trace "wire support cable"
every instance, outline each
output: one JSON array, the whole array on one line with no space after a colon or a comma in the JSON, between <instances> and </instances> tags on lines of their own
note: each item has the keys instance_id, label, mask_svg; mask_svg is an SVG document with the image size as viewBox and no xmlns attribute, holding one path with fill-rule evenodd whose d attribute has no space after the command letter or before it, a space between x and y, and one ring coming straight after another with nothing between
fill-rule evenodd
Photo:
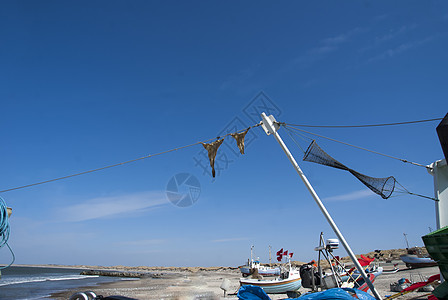
<instances>
[{"instance_id":1,"label":"wire support cable","mask_svg":"<svg viewBox=\"0 0 448 300\"><path fill-rule=\"evenodd\" d=\"M393 196L394 193L399 194L407 194L424 198L429 199L435 201L439 201L438 199L431 197L411 192L402 185L393 177L388 177L386 181L384 181L382 188L381 186L381 191L387 191L385 198L383 193L379 194L385 199ZM295 132L287 128L285 128L286 131L295 144L301 149L304 154L304 161L308 151L312 147L314 140L298 132ZM305 152L293 135L299 136L303 139L306 138L312 141L312 143ZM356 177L361 174L355 171L351 173ZM339 168L344 167L340 163L336 161L337 167ZM364 179L376 179L363 175L362 175ZM324 163L320 163L322 164L331 166L335 167L335 165ZM365 184L366 180L360 180ZM322 159L324 157L318 156ZM386 185L391 185L387 187Z\"/></svg>"},{"instance_id":2,"label":"wire support cable","mask_svg":"<svg viewBox=\"0 0 448 300\"><path fill-rule=\"evenodd\" d=\"M309 134L323 138L329 140L346 145L352 147L362 150L366 151L379 155L397 160L401 161L402 162L411 164L417 166L426 168L427 169L432 167L429 167L429 166L413 162L412 162L408 160L396 157L382 153L365 148L351 144L331 138L321 135L307 131L289 126L285 124L280 124L282 125L286 128L296 131L304 132Z\"/></svg>"},{"instance_id":3,"label":"wire support cable","mask_svg":"<svg viewBox=\"0 0 448 300\"><path fill-rule=\"evenodd\" d=\"M30 187L52 182L70 178L91 173L127 164L153 157L158 156L187 148L198 145L202 143L208 142L213 140L216 138L212 138L206 140L168 150L153 154L149 154L145 156L130 160L110 165L105 166L98 168L85 171L68 175L47 180L25 185L7 189L0 191L2 193L11 191ZM247 129L250 129L262 125L259 123L237 132L238 133L243 132ZM217 138L223 138L228 136L233 133L229 133L225 135Z\"/></svg>"},{"instance_id":4,"label":"wire support cable","mask_svg":"<svg viewBox=\"0 0 448 300\"><path fill-rule=\"evenodd\" d=\"M397 181L396 182L399 186L400 187L396 187L397 192L399 192L409 194L415 196L421 197L424 198L438 202L440 200L436 198L423 195L411 192L408 190L402 185Z\"/></svg>"},{"instance_id":5,"label":"wire support cable","mask_svg":"<svg viewBox=\"0 0 448 300\"><path fill-rule=\"evenodd\" d=\"M434 118L432 119L420 120L403 122L389 123L372 124L356 125L318 125L296 124L292 124L286 123L286 125L291 126L302 127L323 128L357 128L376 127L389 126L404 125L420 123L427 122L442 120L444 118Z\"/></svg>"},{"instance_id":6,"label":"wire support cable","mask_svg":"<svg viewBox=\"0 0 448 300\"><path fill-rule=\"evenodd\" d=\"M294 143L297 145L304 154L306 151L297 141L294 137L293 134L294 134L299 137L305 140L304 136L301 135L297 133L292 131L285 127L285 130ZM310 140L312 140L311 138Z\"/></svg>"},{"instance_id":7,"label":"wire support cable","mask_svg":"<svg viewBox=\"0 0 448 300\"><path fill-rule=\"evenodd\" d=\"M5 201L0 196L0 249L4 247L6 245L10 251L12 255L12 260L8 265L1 267L0 266L0 271L1 269L5 269L12 265L15 261L15 257L14 253L10 247L8 243L10 232L9 218Z\"/></svg>"}]
</instances>

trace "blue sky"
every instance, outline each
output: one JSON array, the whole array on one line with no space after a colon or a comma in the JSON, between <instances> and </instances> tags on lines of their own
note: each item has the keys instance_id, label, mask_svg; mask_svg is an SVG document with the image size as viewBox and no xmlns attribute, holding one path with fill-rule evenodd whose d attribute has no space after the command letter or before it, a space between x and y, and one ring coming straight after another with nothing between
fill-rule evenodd
<instances>
[{"instance_id":1,"label":"blue sky","mask_svg":"<svg viewBox=\"0 0 448 300\"><path fill-rule=\"evenodd\" d=\"M0 162L0 191L106 166L214 138L235 129L241 130L260 121L252 113L261 111L264 102L279 121L292 124L325 125L353 125L401 122L444 117L447 112L447 89L448 4L442 1L281 1L93 1L10 1L1 3L0 16L0 98L2 104ZM223 145L216 179L211 179L202 146L198 145L97 172L0 194L13 210L9 243L16 256L16 263L59 264L182 266L237 266L246 262L252 244L261 260L267 261L269 244L275 251L282 248L295 252L295 260L308 261L316 258L315 248L321 230L328 239L335 236L274 138L255 128L249 131L246 155L237 155L235 143L228 137ZM347 172L301 161L302 152L282 128L280 134L288 145L355 253L365 253L377 249L405 248L404 232L411 245L422 245L421 237L436 227L434 203L430 200L404 194L385 200L374 194ZM307 128L303 129L375 151L426 165L444 157L435 131L438 121L409 125L351 129ZM330 155L359 172L375 177L393 176L410 191L430 196L434 194L432 177L423 168L319 138L318 143ZM192 174L200 183L200 196L192 206L176 207L166 198L167 183L178 173ZM10 253L3 247L0 251L0 263L10 263ZM308 142L297 137L297 141L306 149Z\"/></svg>"}]
</instances>

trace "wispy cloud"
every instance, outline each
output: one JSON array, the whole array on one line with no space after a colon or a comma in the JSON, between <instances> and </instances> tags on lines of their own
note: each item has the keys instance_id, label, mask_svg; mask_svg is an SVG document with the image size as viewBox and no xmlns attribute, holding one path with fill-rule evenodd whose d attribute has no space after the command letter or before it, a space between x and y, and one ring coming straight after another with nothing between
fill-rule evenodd
<instances>
[{"instance_id":1,"label":"wispy cloud","mask_svg":"<svg viewBox=\"0 0 448 300\"><path fill-rule=\"evenodd\" d=\"M350 39L358 34L362 33L366 31L366 28L357 27L346 32L329 38L323 39L321 42L326 45L338 45L342 43L344 43L350 40Z\"/></svg>"},{"instance_id":2,"label":"wispy cloud","mask_svg":"<svg viewBox=\"0 0 448 300\"><path fill-rule=\"evenodd\" d=\"M331 37L325 38L319 41L318 45L310 49L307 53L296 58L292 63L297 64L308 65L324 58L328 55L340 49L342 45L348 42L358 35L367 31L367 28L358 27L348 31Z\"/></svg>"},{"instance_id":3,"label":"wispy cloud","mask_svg":"<svg viewBox=\"0 0 448 300\"><path fill-rule=\"evenodd\" d=\"M245 85L252 80L260 66L261 65L257 64L246 68L241 70L235 74L231 76L221 84L220 89L222 90L235 89Z\"/></svg>"},{"instance_id":4,"label":"wispy cloud","mask_svg":"<svg viewBox=\"0 0 448 300\"><path fill-rule=\"evenodd\" d=\"M393 48L388 49L377 55L367 60L367 63L375 62L378 61L394 57L405 52L409 50L420 46L433 40L437 37L435 34L434 36L430 36L423 39L409 42L401 44Z\"/></svg>"},{"instance_id":5,"label":"wispy cloud","mask_svg":"<svg viewBox=\"0 0 448 300\"><path fill-rule=\"evenodd\" d=\"M73 222L90 220L104 218L121 215L127 215L130 213L142 212L168 203L163 192L143 192L141 193L136 193L117 196L103 197L91 199L79 204L63 208L59 213L60 215L64 216L64 221L69 221Z\"/></svg>"},{"instance_id":6,"label":"wispy cloud","mask_svg":"<svg viewBox=\"0 0 448 300\"><path fill-rule=\"evenodd\" d=\"M371 197L375 195L372 191L368 190L359 190L350 193L339 195L324 198L323 200L326 201L350 201L359 200Z\"/></svg>"},{"instance_id":7,"label":"wispy cloud","mask_svg":"<svg viewBox=\"0 0 448 300\"><path fill-rule=\"evenodd\" d=\"M397 29L391 30L387 33L381 36L375 38L375 44L378 45L383 43L394 39L399 36L404 34L418 27L416 26L418 25L412 24L410 25L404 25Z\"/></svg>"},{"instance_id":8,"label":"wispy cloud","mask_svg":"<svg viewBox=\"0 0 448 300\"><path fill-rule=\"evenodd\" d=\"M248 240L248 238L243 238L239 237L241 238L229 238L217 239L210 241L213 242L218 243L229 242L240 241L244 240Z\"/></svg>"}]
</instances>

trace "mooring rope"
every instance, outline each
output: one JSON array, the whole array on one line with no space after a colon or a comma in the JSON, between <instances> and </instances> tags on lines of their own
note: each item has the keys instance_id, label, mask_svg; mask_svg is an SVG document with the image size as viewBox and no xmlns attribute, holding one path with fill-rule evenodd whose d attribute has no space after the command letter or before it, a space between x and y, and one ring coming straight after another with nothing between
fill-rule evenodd
<instances>
[{"instance_id":1,"label":"mooring rope","mask_svg":"<svg viewBox=\"0 0 448 300\"><path fill-rule=\"evenodd\" d=\"M10 229L8 213L6 204L4 200L0 196L0 249L4 247L6 245L10 251L12 255L12 259L11 263L3 267L0 267L0 270L3 269L7 268L13 264L15 260L15 256L14 253L10 247L8 243L9 236L10 232Z\"/></svg>"}]
</instances>

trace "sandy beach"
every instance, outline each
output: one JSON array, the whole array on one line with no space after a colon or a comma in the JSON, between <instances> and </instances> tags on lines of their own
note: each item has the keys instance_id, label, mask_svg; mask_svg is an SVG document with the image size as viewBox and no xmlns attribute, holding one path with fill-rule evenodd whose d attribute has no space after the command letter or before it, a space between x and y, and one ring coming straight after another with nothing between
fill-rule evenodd
<instances>
[{"instance_id":1,"label":"sandy beach","mask_svg":"<svg viewBox=\"0 0 448 300\"><path fill-rule=\"evenodd\" d=\"M181 300L194 299L237 299L236 294L239 287L239 279L241 275L238 269L232 268L191 268L187 269L179 268L150 268L150 273L156 275L152 277L148 277L132 280L124 280L92 287L83 287L76 290L71 290L51 295L51 299L67 299L76 292L85 291L92 291L97 295L108 296L117 295L124 296L136 299L177 299ZM390 291L390 284L396 282L402 278L412 279L419 282L421 277L425 280L430 276L440 273L438 267L431 267L415 269L409 269L402 263L400 263L398 272L390 274L383 274L377 278L374 285L381 296L391 295L395 293ZM413 292L406 295L401 296L397 299L427 299L427 292ZM130 272L148 272L148 268L140 267L132 268L128 267L123 269L117 268L115 270ZM230 280L230 287L225 298L224 292L220 287L224 279ZM280 294L278 295L268 295L274 300L287 298L286 294ZM393 263L383 263L384 270L389 270L393 268ZM307 292L307 289L301 288L300 291L303 294Z\"/></svg>"}]
</instances>

